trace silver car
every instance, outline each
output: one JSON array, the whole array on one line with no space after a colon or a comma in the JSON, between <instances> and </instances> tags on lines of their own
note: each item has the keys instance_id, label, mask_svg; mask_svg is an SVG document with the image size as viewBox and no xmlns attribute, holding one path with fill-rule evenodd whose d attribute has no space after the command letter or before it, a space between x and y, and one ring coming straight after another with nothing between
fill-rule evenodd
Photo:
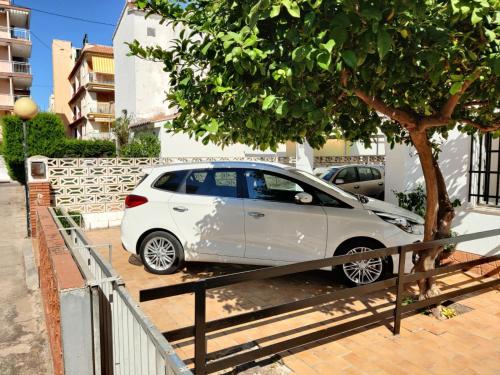
<instances>
[{"instance_id":1,"label":"silver car","mask_svg":"<svg viewBox=\"0 0 500 375\"><path fill-rule=\"evenodd\" d=\"M334 166L330 167L319 174L319 177L328 182L336 185L345 190L354 194L362 194L377 199L384 200L384 180L383 167L367 165L344 165L342 166Z\"/></svg>"}]
</instances>

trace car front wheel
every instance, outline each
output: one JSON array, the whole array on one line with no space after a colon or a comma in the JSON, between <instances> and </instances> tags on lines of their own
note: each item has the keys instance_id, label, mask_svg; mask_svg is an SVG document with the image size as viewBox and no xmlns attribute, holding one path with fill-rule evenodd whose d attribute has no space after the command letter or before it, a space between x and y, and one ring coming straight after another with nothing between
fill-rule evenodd
<instances>
[{"instance_id":1,"label":"car front wheel","mask_svg":"<svg viewBox=\"0 0 500 375\"><path fill-rule=\"evenodd\" d=\"M176 272L184 264L184 255L182 246L175 236L169 233L161 231L156 231L147 235L143 240L140 247L140 255L146 269L151 273L164 275Z\"/></svg>"},{"instance_id":2,"label":"car front wheel","mask_svg":"<svg viewBox=\"0 0 500 375\"><path fill-rule=\"evenodd\" d=\"M388 261L383 258L374 258L360 261L343 264L338 267L338 271L340 271L343 278L346 283L353 286L365 285L379 281L383 278L387 271L388 267ZM340 247L334 255L352 255L352 254L368 252L381 247L375 245L369 241L363 240L353 240L348 242Z\"/></svg>"}]
</instances>

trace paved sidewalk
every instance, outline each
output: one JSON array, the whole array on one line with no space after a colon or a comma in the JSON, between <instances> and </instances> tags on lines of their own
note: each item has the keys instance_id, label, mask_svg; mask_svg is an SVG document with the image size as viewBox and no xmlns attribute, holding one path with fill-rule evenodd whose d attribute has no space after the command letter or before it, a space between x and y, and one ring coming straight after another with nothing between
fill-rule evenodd
<instances>
[{"instance_id":1,"label":"paved sidewalk","mask_svg":"<svg viewBox=\"0 0 500 375\"><path fill-rule=\"evenodd\" d=\"M52 374L48 342L46 337L45 324L39 290L30 291L26 285L23 249L31 245L31 240L25 239L26 233L25 221L24 194L23 187L17 184L9 183L0 183L0 256L1 260L0 265L0 375Z\"/></svg>"},{"instance_id":2,"label":"paved sidewalk","mask_svg":"<svg viewBox=\"0 0 500 375\"><path fill-rule=\"evenodd\" d=\"M354 331L351 335L345 335L281 353L271 361L262 361L240 374L279 375L292 373L301 375L360 374L370 375L395 374L492 374L500 374L500 286L463 299L459 302L472 310L446 321L439 321L434 318L420 314L403 319L400 337L394 337L389 326L374 326ZM394 300L394 294L384 292L367 295L362 299L350 298L207 334L209 351L223 350L245 342L254 346L264 346L341 323L389 308L388 300ZM207 293L207 319L211 320L333 291L344 287L333 279L330 272L314 271L290 276L244 283L211 290ZM186 282L214 275L240 271L250 268L245 266L201 263L190 263L183 271L163 276L148 273L122 249L117 228L92 231L86 234L92 242L101 244L111 242L113 246L112 264L123 279L133 298L138 300L138 292L142 289ZM193 324L194 318L194 300L191 294L141 303L141 307L161 332ZM477 274L460 272L437 280L444 292L473 285L481 281ZM193 355L193 339L173 343L176 351L190 366ZM108 258L107 249L98 249L104 257Z\"/></svg>"}]
</instances>

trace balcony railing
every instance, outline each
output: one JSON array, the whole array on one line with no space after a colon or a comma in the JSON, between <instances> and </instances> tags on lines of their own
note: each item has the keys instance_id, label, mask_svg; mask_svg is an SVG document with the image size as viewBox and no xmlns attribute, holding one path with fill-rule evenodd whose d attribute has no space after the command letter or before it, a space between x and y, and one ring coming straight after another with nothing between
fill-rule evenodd
<instances>
[{"instance_id":1,"label":"balcony railing","mask_svg":"<svg viewBox=\"0 0 500 375\"><path fill-rule=\"evenodd\" d=\"M31 73L31 67L29 63L21 62L14 62L16 61L12 62L12 71L16 73L32 74Z\"/></svg>"},{"instance_id":2,"label":"balcony railing","mask_svg":"<svg viewBox=\"0 0 500 375\"><path fill-rule=\"evenodd\" d=\"M85 138L89 139L100 140L113 140L114 138L114 134L110 132L88 132L85 137Z\"/></svg>"},{"instance_id":3,"label":"balcony railing","mask_svg":"<svg viewBox=\"0 0 500 375\"><path fill-rule=\"evenodd\" d=\"M115 107L114 103L109 103L103 102L105 103L98 103L100 102L92 104L88 107L88 112L90 113L103 114L113 115L115 112Z\"/></svg>"},{"instance_id":4,"label":"balcony railing","mask_svg":"<svg viewBox=\"0 0 500 375\"><path fill-rule=\"evenodd\" d=\"M13 61L4 60L0 60L0 72L15 73L31 74L31 67L29 63Z\"/></svg>"},{"instance_id":5,"label":"balcony railing","mask_svg":"<svg viewBox=\"0 0 500 375\"><path fill-rule=\"evenodd\" d=\"M109 84L113 84L115 83L114 79L114 75L110 74L108 74L98 73L92 72L87 75L87 81L90 83Z\"/></svg>"},{"instance_id":6,"label":"balcony railing","mask_svg":"<svg viewBox=\"0 0 500 375\"><path fill-rule=\"evenodd\" d=\"M11 28L4 26L0 26L0 37L5 37L15 39L27 40L28 42L30 39L30 32L28 29L20 28Z\"/></svg>"}]
</instances>

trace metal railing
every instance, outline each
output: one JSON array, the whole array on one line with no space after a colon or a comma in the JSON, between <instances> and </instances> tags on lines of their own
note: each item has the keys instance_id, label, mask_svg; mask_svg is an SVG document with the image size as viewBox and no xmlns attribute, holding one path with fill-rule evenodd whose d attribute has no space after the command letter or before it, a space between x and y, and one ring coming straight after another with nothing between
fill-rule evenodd
<instances>
[{"instance_id":1,"label":"metal railing","mask_svg":"<svg viewBox=\"0 0 500 375\"><path fill-rule=\"evenodd\" d=\"M16 73L31 74L31 67L29 63L13 61L12 64L12 71Z\"/></svg>"},{"instance_id":2,"label":"metal railing","mask_svg":"<svg viewBox=\"0 0 500 375\"><path fill-rule=\"evenodd\" d=\"M13 27L15 28L11 28L4 26L0 26L0 35L5 34L3 35L8 34L10 38L15 39L20 39L29 41L30 39L30 32L28 29Z\"/></svg>"},{"instance_id":3,"label":"metal railing","mask_svg":"<svg viewBox=\"0 0 500 375\"><path fill-rule=\"evenodd\" d=\"M115 111L115 107L114 103L106 102L96 102L98 103L93 103L91 104L87 107L88 113L105 114L107 114L114 115Z\"/></svg>"},{"instance_id":4,"label":"metal railing","mask_svg":"<svg viewBox=\"0 0 500 375\"><path fill-rule=\"evenodd\" d=\"M107 84L114 85L115 81L114 79L114 75L101 73L90 72L87 76L85 81L89 82L90 83L94 83Z\"/></svg>"},{"instance_id":5,"label":"metal railing","mask_svg":"<svg viewBox=\"0 0 500 375\"><path fill-rule=\"evenodd\" d=\"M201 375L216 372L261 358L372 324L393 321L393 334L399 334L402 318L424 308L438 304L444 301L500 284L500 279L496 279L450 292L425 300L403 305L406 284L422 279L457 271L500 260L500 255L490 256L471 261L422 272L404 275L406 252L418 252L439 246L496 236L500 236L500 229L493 230L446 239L375 250L367 252L322 259L219 276L181 284L142 290L139 295L140 302L190 293L195 293L195 325L176 329L162 334L170 341L176 341L194 336L195 355L194 360L196 375ZM206 290L249 281L271 278L376 258L398 254L398 276L375 283L337 291L241 314L206 322ZM342 299L361 296L373 292L395 290L396 298L392 308L317 331L258 348L244 351L227 357L228 352L237 352L237 348L243 348L245 344L222 351L207 353L207 333L274 316Z\"/></svg>"},{"instance_id":6,"label":"metal railing","mask_svg":"<svg viewBox=\"0 0 500 375\"><path fill-rule=\"evenodd\" d=\"M0 71L9 72L28 74L31 74L31 67L29 63L13 61L5 60L0 60Z\"/></svg>"},{"instance_id":7,"label":"metal railing","mask_svg":"<svg viewBox=\"0 0 500 375\"><path fill-rule=\"evenodd\" d=\"M91 289L92 301L94 356L95 360L94 369L94 374L150 374L165 375L170 374L187 375L192 374L175 353L170 344L144 314L130 295L119 276L108 262L96 251L96 247L109 245L93 245L89 243L84 233L71 216L66 213L58 216L53 209L49 209L56 222L68 248ZM108 256L111 260L111 249Z\"/></svg>"}]
</instances>

